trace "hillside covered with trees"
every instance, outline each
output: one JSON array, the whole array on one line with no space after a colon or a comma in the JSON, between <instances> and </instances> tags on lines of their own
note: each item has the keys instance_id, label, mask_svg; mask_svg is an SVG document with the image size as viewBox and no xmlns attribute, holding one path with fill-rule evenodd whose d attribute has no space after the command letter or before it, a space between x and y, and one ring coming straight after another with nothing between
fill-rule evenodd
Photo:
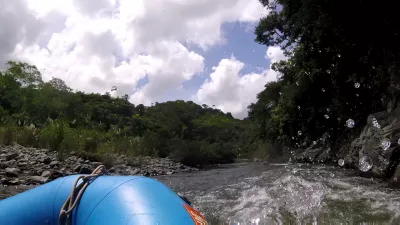
<instances>
[{"instance_id":1,"label":"hillside covered with trees","mask_svg":"<svg viewBox=\"0 0 400 225\"><path fill-rule=\"evenodd\" d=\"M233 162L240 155L245 156L252 147L253 140L251 126L245 121L234 119L230 113L225 113L207 106L179 100L162 103L156 103L152 106L134 105L129 102L126 96L122 98L112 98L109 93L103 95L74 92L60 79L54 78L48 82L43 82L41 75L35 66L20 62L9 61L6 70L0 72L0 144L8 145L16 142L24 146L46 148L64 153L77 152L87 158L93 158L104 161L109 153L121 153L132 156L139 155L144 155L173 158L188 165L196 165Z\"/></svg>"},{"instance_id":2,"label":"hillside covered with trees","mask_svg":"<svg viewBox=\"0 0 400 225\"><path fill-rule=\"evenodd\" d=\"M271 13L260 21L255 31L256 42L268 46L282 46L289 60L274 64L273 68L282 75L276 82L268 83L265 88L257 97L257 102L249 106L249 119L260 125L256 135L266 142L279 142L291 147L302 148L322 144L336 150L345 142L351 141L351 137L359 133L366 123L368 115L375 112L390 110L396 107L399 92L400 58L400 31L394 2L385 1L378 3L370 1L316 0L279 0L275 1L259 0L262 4L270 9Z\"/></svg>"}]
</instances>

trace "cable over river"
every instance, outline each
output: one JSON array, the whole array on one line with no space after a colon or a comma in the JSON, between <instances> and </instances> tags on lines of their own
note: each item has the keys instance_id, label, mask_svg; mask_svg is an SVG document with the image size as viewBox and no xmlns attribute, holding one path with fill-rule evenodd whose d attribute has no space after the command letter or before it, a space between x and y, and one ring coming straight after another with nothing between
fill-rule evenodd
<instances>
[{"instance_id":1,"label":"cable over river","mask_svg":"<svg viewBox=\"0 0 400 225\"><path fill-rule=\"evenodd\" d=\"M389 188L383 181L358 177L355 171L341 169L333 166L300 164L271 164L263 165L259 163L248 164L242 163L238 164L223 165L217 168L208 170L181 174L168 175L155 177L189 199L195 207L205 215L211 225L227 224L231 225L297 224L400 224L400 190ZM4 198L21 192L29 188L22 186L0 187L0 198Z\"/></svg>"}]
</instances>

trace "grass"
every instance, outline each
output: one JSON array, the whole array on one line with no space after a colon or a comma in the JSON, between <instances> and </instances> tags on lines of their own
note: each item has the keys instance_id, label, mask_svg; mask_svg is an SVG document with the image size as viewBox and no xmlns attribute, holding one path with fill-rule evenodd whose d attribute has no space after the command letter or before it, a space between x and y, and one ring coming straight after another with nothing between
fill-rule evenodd
<instances>
[{"instance_id":1,"label":"grass","mask_svg":"<svg viewBox=\"0 0 400 225\"><path fill-rule=\"evenodd\" d=\"M0 145L4 145L8 146L16 143L22 146L27 147L45 148L58 152L59 160L65 159L71 152L75 152L79 157L93 161L99 161L109 166L112 165L113 159L112 155L119 154L123 154L132 157L142 155L151 155L143 146L143 140L139 137L131 137L119 136L109 133L83 129L71 128L66 124L62 122L52 122L40 129L35 128L32 126L27 126L19 127L7 125L0 126Z\"/></svg>"}]
</instances>

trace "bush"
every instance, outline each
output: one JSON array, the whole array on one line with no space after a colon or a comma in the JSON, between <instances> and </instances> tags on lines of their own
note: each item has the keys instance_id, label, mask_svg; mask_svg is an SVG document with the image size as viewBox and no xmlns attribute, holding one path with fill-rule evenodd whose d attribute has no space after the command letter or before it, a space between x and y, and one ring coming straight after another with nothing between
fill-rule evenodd
<instances>
[{"instance_id":1,"label":"bush","mask_svg":"<svg viewBox=\"0 0 400 225\"><path fill-rule=\"evenodd\" d=\"M46 126L41 129L39 139L39 146L43 148L47 148L54 151L58 151L61 144L64 139L64 130L66 125L63 122L57 121L53 122L49 122Z\"/></svg>"},{"instance_id":2,"label":"bush","mask_svg":"<svg viewBox=\"0 0 400 225\"><path fill-rule=\"evenodd\" d=\"M16 142L21 145L27 147L38 147L38 140L37 133L37 129L33 127L23 127L17 131L16 134Z\"/></svg>"},{"instance_id":3,"label":"bush","mask_svg":"<svg viewBox=\"0 0 400 225\"><path fill-rule=\"evenodd\" d=\"M13 143L15 139L15 128L11 126L8 126L0 128L0 144L8 146L13 144Z\"/></svg>"}]
</instances>

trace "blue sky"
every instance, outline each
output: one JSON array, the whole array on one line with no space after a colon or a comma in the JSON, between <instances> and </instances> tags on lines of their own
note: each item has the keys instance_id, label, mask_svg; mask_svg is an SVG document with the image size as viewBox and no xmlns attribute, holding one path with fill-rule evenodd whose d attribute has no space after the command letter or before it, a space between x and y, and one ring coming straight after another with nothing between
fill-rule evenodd
<instances>
[{"instance_id":1,"label":"blue sky","mask_svg":"<svg viewBox=\"0 0 400 225\"><path fill-rule=\"evenodd\" d=\"M232 54L238 61L244 62L245 66L240 75L242 75L254 72L260 72L259 66L260 67L265 69L269 67L270 61L269 59L265 59L266 50L266 46L259 44L254 41L255 37L254 30L256 24L233 22L235 23L226 23L222 25L222 29L226 42L222 45L214 46L206 50L204 50L199 47L186 45L185 47L202 55L205 60L205 68L203 72L195 76L190 80L183 83L184 90L177 90L170 93L164 99L170 99L179 98L185 100L190 100L190 96L196 93L199 88L212 72L212 67L217 66L221 59L230 58ZM139 81L137 88L143 87L148 81L147 77Z\"/></svg>"}]
</instances>

